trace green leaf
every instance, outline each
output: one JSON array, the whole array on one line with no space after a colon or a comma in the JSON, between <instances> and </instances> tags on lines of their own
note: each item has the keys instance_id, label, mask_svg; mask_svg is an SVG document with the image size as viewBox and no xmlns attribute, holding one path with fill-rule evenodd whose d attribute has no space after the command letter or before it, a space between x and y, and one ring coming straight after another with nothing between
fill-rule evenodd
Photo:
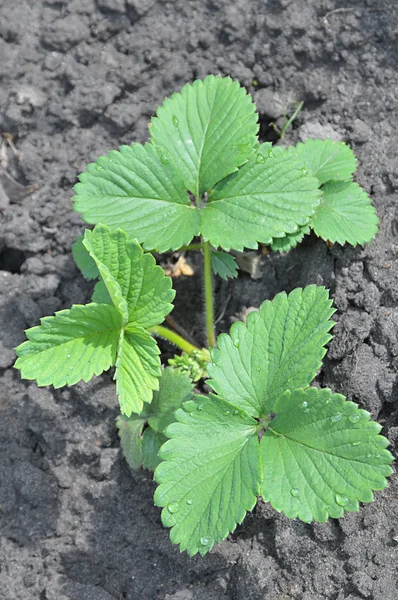
<instances>
[{"instance_id":1,"label":"green leaf","mask_svg":"<svg viewBox=\"0 0 398 600\"><path fill-rule=\"evenodd\" d=\"M167 440L164 434L158 433L149 427L146 428L142 437L142 467L153 472L160 463L159 451L161 447Z\"/></svg>"},{"instance_id":2,"label":"green leaf","mask_svg":"<svg viewBox=\"0 0 398 600\"><path fill-rule=\"evenodd\" d=\"M152 429L158 432L162 433L166 428L170 424L175 420L174 413L176 409L181 407L182 403L192 399L193 393L193 385L188 375L178 370L171 368L165 368L162 373L159 383L159 390L154 392L152 402L150 408L149 424Z\"/></svg>"},{"instance_id":3,"label":"green leaf","mask_svg":"<svg viewBox=\"0 0 398 600\"><path fill-rule=\"evenodd\" d=\"M214 543L222 540L244 519L246 512L254 507L257 499L259 475L259 448L256 421L224 400L210 395L210 397L197 397L196 402L185 403L184 408L176 411L177 422L168 427L166 434L171 439L162 446L160 455L163 460L155 471L155 480L160 484L155 493L155 504L162 507L162 522L167 527L172 527L170 534L171 542L180 544L181 551L186 550L192 556L198 552L203 555L210 550Z\"/></svg>"},{"instance_id":4,"label":"green leaf","mask_svg":"<svg viewBox=\"0 0 398 600\"><path fill-rule=\"evenodd\" d=\"M207 382L217 393L230 403L256 417L262 417L274 410L274 404L284 391L308 386L319 368L326 351L324 345L333 337L328 333L334 323L330 319L334 311L331 307L332 303L325 288L311 285L303 289L297 288L287 296L283 291L271 301L265 301L257 312L253 312L248 315L246 323L237 322L232 325L230 335L222 334L217 338L218 348L211 350L212 362L208 364L207 370L211 379Z\"/></svg>"},{"instance_id":5,"label":"green leaf","mask_svg":"<svg viewBox=\"0 0 398 600\"><path fill-rule=\"evenodd\" d=\"M211 255L212 265L212 269L215 274L220 276L223 279L233 278L237 277L238 273L238 266L234 257L230 254L223 252L213 250Z\"/></svg>"},{"instance_id":6,"label":"green leaf","mask_svg":"<svg viewBox=\"0 0 398 600\"><path fill-rule=\"evenodd\" d=\"M350 179L356 168L356 159L352 150L344 142L335 142L329 139L327 140L308 140L304 143L298 143L296 147L290 147L289 152L295 154L306 166L309 171L323 184L331 180L343 180Z\"/></svg>"},{"instance_id":7,"label":"green leaf","mask_svg":"<svg viewBox=\"0 0 398 600\"><path fill-rule=\"evenodd\" d=\"M93 375L98 375L105 371L115 364L119 333L122 325L122 321L119 313L113 306L96 304L92 303L85 306L75 305L70 309L57 312L54 316L41 319L41 325L30 329L26 331L27 340L15 349L18 358L15 367L21 371L21 375L24 379L35 380L40 387L52 384L55 388L76 384L79 380L89 381Z\"/></svg>"},{"instance_id":8,"label":"green leaf","mask_svg":"<svg viewBox=\"0 0 398 600\"><path fill-rule=\"evenodd\" d=\"M124 415L120 415L116 422L122 450L125 457L131 469L138 470L142 464L142 432L145 425L145 418L138 415L131 415L129 418Z\"/></svg>"},{"instance_id":9,"label":"green leaf","mask_svg":"<svg viewBox=\"0 0 398 600\"><path fill-rule=\"evenodd\" d=\"M378 230L379 219L369 197L363 189L355 183L331 181L322 187L323 197L321 203L314 216L311 225L318 236L333 243L337 242L342 245L347 242L353 245L368 243L374 238Z\"/></svg>"},{"instance_id":10,"label":"green leaf","mask_svg":"<svg viewBox=\"0 0 398 600\"><path fill-rule=\"evenodd\" d=\"M305 391L299 389L282 395L275 405L276 415L260 441L263 479L261 483L261 495L278 511L282 511L290 518L298 517L304 521L326 521L329 515L335 518L343 516L344 511L358 511L358 502L369 502L373 500L372 490L380 490L387 486L386 477L393 473L389 464L394 458L386 448L388 440L378 434L382 426L369 419L370 415L352 402L345 401L344 397L327 389L310 388Z\"/></svg>"},{"instance_id":11,"label":"green leaf","mask_svg":"<svg viewBox=\"0 0 398 600\"><path fill-rule=\"evenodd\" d=\"M157 265L152 255L143 253L142 249L136 241L128 238L120 228L114 231L103 225L98 225L92 232L87 230L85 234L84 243L95 261L115 305L120 305L122 315L128 323L140 326L147 329L162 322L164 318L173 308L171 303L175 294L171 287L171 279L165 276L163 269Z\"/></svg>"},{"instance_id":12,"label":"green leaf","mask_svg":"<svg viewBox=\"0 0 398 600\"><path fill-rule=\"evenodd\" d=\"M79 236L76 240L72 245L72 254L75 262L77 266L81 272L84 278L90 280L95 279L99 276L99 272L94 260L91 257L86 249L83 244L83 236Z\"/></svg>"},{"instance_id":13,"label":"green leaf","mask_svg":"<svg viewBox=\"0 0 398 600\"><path fill-rule=\"evenodd\" d=\"M244 88L240 87L239 83L228 77L215 77L211 75L202 80L197 80L192 84L185 85L180 93L176 93L164 101L163 105L157 110L157 116L152 119L150 130L151 140L175 165L181 174L186 188L197 197L214 187L215 184L244 164L253 151L257 141L258 126L254 103Z\"/></svg>"},{"instance_id":14,"label":"green leaf","mask_svg":"<svg viewBox=\"0 0 398 600\"><path fill-rule=\"evenodd\" d=\"M113 305L112 300L106 287L102 279L95 284L94 289L92 296L91 301L100 304L108 304Z\"/></svg>"},{"instance_id":15,"label":"green leaf","mask_svg":"<svg viewBox=\"0 0 398 600\"><path fill-rule=\"evenodd\" d=\"M238 171L219 183L212 191L205 206L201 209L202 231L205 240L209 240L214 247L220 246L226 250L232 249L257 248L257 242L269 244L273 238L296 232L299 226L306 225L319 204L320 194L318 179L308 175L302 164L292 155L280 147L269 151L266 143L267 154L263 153L263 147Z\"/></svg>"},{"instance_id":16,"label":"green leaf","mask_svg":"<svg viewBox=\"0 0 398 600\"><path fill-rule=\"evenodd\" d=\"M74 209L82 214L82 218L89 223L103 223L114 229L121 225L128 235L134 237L148 249L156 249L160 252L177 249L190 242L194 236L199 234L199 213L191 204L181 177L171 162L160 156L152 144L141 145L136 143L131 146L122 146L119 151L112 151L106 156L99 157L96 163L92 163L87 166L87 171L79 176L80 182L75 185Z\"/></svg>"},{"instance_id":17,"label":"green leaf","mask_svg":"<svg viewBox=\"0 0 398 600\"><path fill-rule=\"evenodd\" d=\"M271 246L273 251L286 252L295 247L301 242L305 235L310 232L310 225L306 225L299 228L295 233L289 234L282 238L277 238L273 239Z\"/></svg>"},{"instance_id":18,"label":"green leaf","mask_svg":"<svg viewBox=\"0 0 398 600\"><path fill-rule=\"evenodd\" d=\"M156 342L147 331L137 327L132 327L120 332L115 373L116 387L122 413L129 417L132 412L140 414L145 403L151 403L153 391L158 389L161 372L159 356L160 352Z\"/></svg>"}]
</instances>

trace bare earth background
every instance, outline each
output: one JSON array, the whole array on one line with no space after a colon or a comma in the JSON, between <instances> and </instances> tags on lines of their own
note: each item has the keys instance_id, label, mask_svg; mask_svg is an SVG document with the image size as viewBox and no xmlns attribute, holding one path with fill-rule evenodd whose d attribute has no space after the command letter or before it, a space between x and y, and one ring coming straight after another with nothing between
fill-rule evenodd
<instances>
[{"instance_id":1,"label":"bare earth background","mask_svg":"<svg viewBox=\"0 0 398 600\"><path fill-rule=\"evenodd\" d=\"M303 110L285 141L290 144L310 136L348 140L359 158L357 181L371 194L381 221L378 239L366 248L331 248L313 236L287 256L269 255L261 257L262 278L254 280L242 273L237 281L219 286L217 308L232 294L219 329L229 329L230 317L244 306L256 306L279 291L315 282L330 287L337 309L335 335L318 381L358 402L383 424L394 451L398 450L398 155L397 124L398 9L395 0L174 0L0 0L0 131L12 133L21 158L18 166L9 151L9 172L22 184L40 184L40 190L23 199L12 189L0 209L0 528L0 598L7 600L327 600L396 600L398 596L398 487L395 475L388 490L376 494L376 502L341 520L315 526L289 520L262 503L228 539L204 558L189 558L171 545L152 501L154 487L150 472L131 473L121 455L114 423L118 408L110 374L66 390L38 389L34 383L22 382L13 368L13 348L24 339L23 329L38 324L40 317L88 300L92 286L82 280L71 258L70 245L85 227L72 209L71 188L86 163L120 144L147 140L147 123L165 96L207 73L230 75L246 86L258 104L262 139L273 139L269 125L291 101L305 101ZM202 334L199 272L196 278L179 279L175 316L199 338ZM6 190L6 175L0 173L0 181Z\"/></svg>"}]
</instances>

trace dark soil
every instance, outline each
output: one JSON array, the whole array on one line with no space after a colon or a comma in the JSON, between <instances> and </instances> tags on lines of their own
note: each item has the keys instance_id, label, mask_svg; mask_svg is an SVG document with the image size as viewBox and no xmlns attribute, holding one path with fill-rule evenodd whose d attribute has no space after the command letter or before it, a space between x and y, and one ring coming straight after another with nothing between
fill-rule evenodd
<instances>
[{"instance_id":1,"label":"dark soil","mask_svg":"<svg viewBox=\"0 0 398 600\"><path fill-rule=\"evenodd\" d=\"M244 273L235 282L218 286L218 310L227 308L219 329L228 330L231 316L244 306L256 306L279 291L314 283L330 287L337 309L335 335L318 382L355 400L381 422L395 452L398 438L398 155L397 126L398 53L397 6L395 0L202 0L0 0L0 131L11 133L22 160L18 164L9 148L9 171L20 184L40 184L39 190L25 197L20 188L11 190L0 205L0 505L0 597L9 600L161 600L396 600L398 596L398 484L394 475L390 487L358 513L317 526L290 521L262 503L229 538L204 558L189 558L170 543L152 499L154 486L150 472L131 473L120 452L114 421L118 411L113 382L109 373L86 384L55 391L21 380L15 370L13 348L24 339L23 330L38 323L40 317L88 300L92 286L81 278L73 262L69 247L85 226L72 210L71 188L86 163L122 143L147 140L147 124L162 99L186 83L209 73L231 75L247 87L258 103L262 139L275 139L269 126L290 102L304 100L304 108L286 139L287 144L309 137L332 137L350 142L359 159L357 181L370 193L380 218L380 232L375 242L363 248L329 247L312 236L288 255L261 256L262 278L254 280ZM203 335L200 312L199 277L177 280L179 295L175 315L197 338ZM3 190L9 190L4 172L0 177Z\"/></svg>"}]
</instances>

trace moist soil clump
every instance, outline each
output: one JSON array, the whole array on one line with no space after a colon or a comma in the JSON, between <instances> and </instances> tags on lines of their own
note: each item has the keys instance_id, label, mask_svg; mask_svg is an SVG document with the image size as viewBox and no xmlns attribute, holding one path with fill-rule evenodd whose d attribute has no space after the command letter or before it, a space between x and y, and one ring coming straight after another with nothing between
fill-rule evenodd
<instances>
[{"instance_id":1,"label":"moist soil clump","mask_svg":"<svg viewBox=\"0 0 398 600\"><path fill-rule=\"evenodd\" d=\"M0 1L0 129L3 133L0 168L0 528L0 598L7 600L223 600L395 600L398 596L398 484L393 474L389 488L376 494L376 501L341 519L317 525L291 521L261 502L229 538L204 557L188 557L171 544L152 500L154 486L150 472L131 473L121 454L114 422L119 410L110 374L64 389L41 388L20 378L14 368L14 347L24 340L24 329L38 324L40 317L88 300L93 286L82 279L71 257L71 244L84 229L80 216L72 211L71 189L86 164L121 144L147 140L147 124L161 100L187 83L211 73L232 76L248 89L258 106L262 141L278 139L269 123L277 121L292 104L304 100L304 107L283 141L289 144L309 138L344 140L353 147L359 161L357 180L371 196L380 218L380 232L374 242L364 248L329 246L312 235L287 255L255 253L260 278L241 273L237 280L218 283L216 302L220 314L219 331L228 331L233 317L281 291L313 283L329 287L337 310L334 337L317 383L347 395L380 421L395 453L398 441L397 401L398 397L398 156L396 94L398 83L397 8L393 0L357 0L345 5L338 0L173 1L134 0ZM200 267L196 266L197 276L176 279L177 299L174 315L193 336L204 341Z\"/></svg>"}]
</instances>

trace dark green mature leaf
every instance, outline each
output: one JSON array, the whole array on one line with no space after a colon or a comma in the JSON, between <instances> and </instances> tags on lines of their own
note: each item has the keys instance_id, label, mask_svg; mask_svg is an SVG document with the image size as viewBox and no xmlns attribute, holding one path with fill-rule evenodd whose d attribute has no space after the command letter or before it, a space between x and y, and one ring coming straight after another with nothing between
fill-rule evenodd
<instances>
[{"instance_id":1,"label":"dark green mature leaf","mask_svg":"<svg viewBox=\"0 0 398 600\"><path fill-rule=\"evenodd\" d=\"M163 269L156 265L155 260L151 254L144 254L139 244L134 240L128 239L124 231L120 229L113 231L103 225L97 225L93 232L86 230L84 244L97 264L102 277L115 305L124 303L121 315L127 314L125 322L139 326L147 329L162 322L164 318L173 308L171 303L176 293L171 289L171 279L165 276Z\"/></svg>"},{"instance_id":2,"label":"dark green mature leaf","mask_svg":"<svg viewBox=\"0 0 398 600\"><path fill-rule=\"evenodd\" d=\"M80 175L80 183L75 185L74 209L81 213L84 220L89 223L104 223L113 229L121 225L128 235L134 237L148 249L157 249L161 252L171 249L177 249L191 241L194 236L199 234L200 224L198 211L192 206L181 177L171 162L160 156L152 144L141 145L136 143L131 146L122 146L119 151L112 151L106 156L99 157L96 163L88 164L86 172Z\"/></svg>"},{"instance_id":3,"label":"dark green mature leaf","mask_svg":"<svg viewBox=\"0 0 398 600\"><path fill-rule=\"evenodd\" d=\"M245 410L252 416L261 417L273 411L275 403L284 391L301 387L308 387L320 366L326 351L324 346L331 338L329 332L334 323L330 319L334 311L331 307L332 303L325 288L311 285L303 289L297 288L288 295L280 293L271 301L265 301L260 307L259 311L248 314L246 325L241 322L233 323L229 335L223 333L217 338L218 348L211 350L212 361L207 368L210 378L207 383L221 396L237 407Z\"/></svg>"},{"instance_id":4,"label":"dark green mature leaf","mask_svg":"<svg viewBox=\"0 0 398 600\"><path fill-rule=\"evenodd\" d=\"M180 92L165 100L163 104L157 111L157 116L152 119L150 130L151 140L175 165L181 174L187 189L197 197L209 190L218 182L241 166L253 152L257 142L258 123L254 104L244 88L230 78L210 75L203 80L197 80L192 84L185 85Z\"/></svg>"},{"instance_id":5,"label":"dark green mature leaf","mask_svg":"<svg viewBox=\"0 0 398 600\"><path fill-rule=\"evenodd\" d=\"M166 432L171 439L162 446L160 454L163 461L155 470L155 480L160 484L155 493L155 504L162 507L162 522L167 527L172 527L170 534L172 543L180 544L181 551L186 550L192 556L198 552L203 555L217 542L225 538L244 518L247 511L252 509L257 500L259 476L259 446L257 436L257 422L248 415L221 399L210 395L210 397L197 397L196 402L186 402L184 408L176 411L177 422L169 426Z\"/></svg>"},{"instance_id":6,"label":"dark green mature leaf","mask_svg":"<svg viewBox=\"0 0 398 600\"><path fill-rule=\"evenodd\" d=\"M99 272L94 260L91 257L89 253L83 244L83 236L79 236L76 240L72 245L72 254L75 262L77 266L81 272L84 278L89 280L99 278Z\"/></svg>"},{"instance_id":7,"label":"dark green mature leaf","mask_svg":"<svg viewBox=\"0 0 398 600\"><path fill-rule=\"evenodd\" d=\"M263 479L261 483L261 495L278 511L282 511L290 518L298 517L304 521L326 521L329 515L335 518L343 516L344 511L358 511L358 502L369 502L373 500L372 490L380 490L387 486L386 478L392 473L390 464L394 457L386 448L389 440L379 435L381 425L369 420L370 414L358 408L356 404L346 401L344 397L327 390L310 389L284 393L275 404L276 415L260 441Z\"/></svg>"},{"instance_id":8,"label":"dark green mature leaf","mask_svg":"<svg viewBox=\"0 0 398 600\"><path fill-rule=\"evenodd\" d=\"M137 327L129 327L121 331L118 346L115 377L117 392L121 408L121 412L129 417L132 412L137 413L141 412L145 403L151 403L153 391L159 389L159 378L161 374L160 358L159 357L160 351L153 337L144 329Z\"/></svg>"},{"instance_id":9,"label":"dark green mature leaf","mask_svg":"<svg viewBox=\"0 0 398 600\"><path fill-rule=\"evenodd\" d=\"M273 238L296 232L299 226L307 224L319 203L321 194L317 179L308 175L302 164L292 155L280 147L269 151L269 145L265 144L266 154L263 153L263 147L238 171L219 183L209 195L208 202L201 210L202 234L215 247L239 250L245 248L257 248L258 242L269 244Z\"/></svg>"},{"instance_id":10,"label":"dark green mature leaf","mask_svg":"<svg viewBox=\"0 0 398 600\"><path fill-rule=\"evenodd\" d=\"M318 179L321 185L331 180L349 180L356 169L356 159L352 150L344 142L336 142L329 139L327 140L308 140L304 143L298 143L296 147L290 147L289 152L293 154L306 165L307 169Z\"/></svg>"},{"instance_id":11,"label":"dark green mature leaf","mask_svg":"<svg viewBox=\"0 0 398 600\"><path fill-rule=\"evenodd\" d=\"M168 440L164 434L155 431L149 427L146 428L142 437L142 467L151 471L154 472L157 466L160 464L161 460L159 456L160 447Z\"/></svg>"},{"instance_id":12,"label":"dark green mature leaf","mask_svg":"<svg viewBox=\"0 0 398 600\"><path fill-rule=\"evenodd\" d=\"M167 368L162 371L162 375L159 382L159 390L154 393L152 402L149 408L150 413L148 422L151 428L155 431L161 433L175 420L174 413L176 409L181 407L182 403L192 399L193 393L193 385L188 375L178 370L170 368Z\"/></svg>"},{"instance_id":13,"label":"dark green mature leaf","mask_svg":"<svg viewBox=\"0 0 398 600\"><path fill-rule=\"evenodd\" d=\"M212 269L214 273L224 279L233 278L237 277L238 273L238 266L234 257L230 254L223 252L216 251L212 251L211 259L212 261Z\"/></svg>"},{"instance_id":14,"label":"dark green mature leaf","mask_svg":"<svg viewBox=\"0 0 398 600\"><path fill-rule=\"evenodd\" d=\"M80 380L89 381L94 375L98 375L115 364L117 347L119 334L122 324L121 316L113 306L93 304L89 304L85 306L75 305L70 309L57 312L54 316L41 319L41 325L30 329L26 331L27 340L15 349L18 357L15 367L21 371L21 376L26 379L35 379L39 386L52 385L57 388L67 385L73 385Z\"/></svg>"},{"instance_id":15,"label":"dark green mature leaf","mask_svg":"<svg viewBox=\"0 0 398 600\"><path fill-rule=\"evenodd\" d=\"M322 187L323 197L321 203L312 219L311 225L318 236L333 243L337 242L343 245L347 242L353 245L368 243L374 238L378 230L379 219L369 197L363 189L355 183L331 181Z\"/></svg>"}]
</instances>

